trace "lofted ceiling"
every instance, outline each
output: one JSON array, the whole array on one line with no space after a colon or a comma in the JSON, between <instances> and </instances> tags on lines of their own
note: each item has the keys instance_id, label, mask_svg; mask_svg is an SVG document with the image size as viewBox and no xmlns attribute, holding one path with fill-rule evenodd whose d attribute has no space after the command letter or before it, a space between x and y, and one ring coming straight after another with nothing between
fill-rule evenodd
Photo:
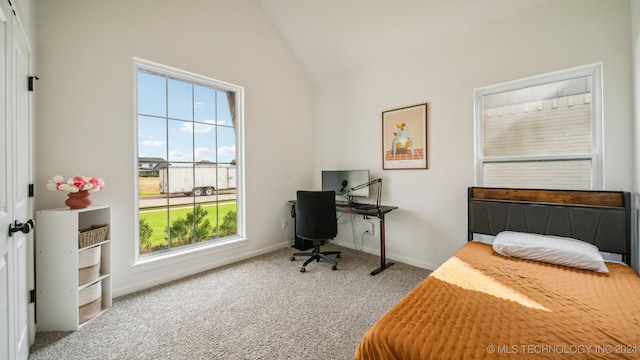
<instances>
[{"instance_id":1,"label":"lofted ceiling","mask_svg":"<svg viewBox=\"0 0 640 360\"><path fill-rule=\"evenodd\" d=\"M365 64L387 61L413 46L428 46L445 38L537 6L551 0L329 0L257 0L278 33L309 76L315 82L350 72Z\"/></svg>"}]
</instances>

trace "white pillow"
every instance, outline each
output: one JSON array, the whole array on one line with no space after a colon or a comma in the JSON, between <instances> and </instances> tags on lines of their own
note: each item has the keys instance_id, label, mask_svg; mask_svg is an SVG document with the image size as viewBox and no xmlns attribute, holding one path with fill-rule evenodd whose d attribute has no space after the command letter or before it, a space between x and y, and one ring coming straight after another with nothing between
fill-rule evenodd
<instances>
[{"instance_id":1,"label":"white pillow","mask_svg":"<svg viewBox=\"0 0 640 360\"><path fill-rule=\"evenodd\" d=\"M506 256L515 257L571 267L603 273L608 273L608 269L605 264L602 256L596 246L576 239L555 236L506 231L498 233L493 243L493 249L499 254Z\"/></svg>"}]
</instances>

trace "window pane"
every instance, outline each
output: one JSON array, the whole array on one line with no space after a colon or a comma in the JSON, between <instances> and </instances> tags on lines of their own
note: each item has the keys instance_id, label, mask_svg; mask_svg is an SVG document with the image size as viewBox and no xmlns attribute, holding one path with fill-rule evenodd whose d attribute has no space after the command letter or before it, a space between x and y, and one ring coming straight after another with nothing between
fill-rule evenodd
<instances>
[{"instance_id":1,"label":"window pane","mask_svg":"<svg viewBox=\"0 0 640 360\"><path fill-rule=\"evenodd\" d=\"M216 162L216 125L197 123L195 126L195 145L194 143L195 161L198 162L203 161Z\"/></svg>"},{"instance_id":2,"label":"window pane","mask_svg":"<svg viewBox=\"0 0 640 360\"><path fill-rule=\"evenodd\" d=\"M194 123L189 121L184 121L168 120L168 127L169 138L168 145L168 158L169 162L193 162L193 127Z\"/></svg>"},{"instance_id":3,"label":"window pane","mask_svg":"<svg viewBox=\"0 0 640 360\"><path fill-rule=\"evenodd\" d=\"M189 220L193 218L193 206L188 207L172 207L170 211L169 217L170 229L169 227L170 245L170 249L195 243L194 236L194 222Z\"/></svg>"},{"instance_id":4,"label":"window pane","mask_svg":"<svg viewBox=\"0 0 640 360\"><path fill-rule=\"evenodd\" d=\"M140 230L140 254L144 254L168 248L167 232L168 226L168 211L165 209L151 209L147 210L141 209L139 214Z\"/></svg>"},{"instance_id":5,"label":"window pane","mask_svg":"<svg viewBox=\"0 0 640 360\"><path fill-rule=\"evenodd\" d=\"M216 91L210 88L198 85L194 85L194 100L195 98L194 107L194 120L200 122L207 122L212 123L215 119L215 102L216 98L215 95Z\"/></svg>"},{"instance_id":6,"label":"window pane","mask_svg":"<svg viewBox=\"0 0 640 360\"><path fill-rule=\"evenodd\" d=\"M167 188L170 189L170 194L181 195L190 194L194 187L193 168L193 164L172 164L168 167L166 180L167 182ZM171 199L171 204L184 204L184 201L175 201L175 197Z\"/></svg>"},{"instance_id":7,"label":"window pane","mask_svg":"<svg viewBox=\"0 0 640 360\"><path fill-rule=\"evenodd\" d=\"M591 189L591 160L561 160L559 161L504 162L484 164L484 179L483 186L494 187L513 187L559 189L571 189L586 190Z\"/></svg>"},{"instance_id":8,"label":"window pane","mask_svg":"<svg viewBox=\"0 0 640 360\"><path fill-rule=\"evenodd\" d=\"M193 120L193 96L192 85L186 82L173 79L168 79L168 104L169 102L168 110L169 118L185 120Z\"/></svg>"},{"instance_id":9,"label":"window pane","mask_svg":"<svg viewBox=\"0 0 640 360\"><path fill-rule=\"evenodd\" d=\"M164 118L158 118L143 116L138 116L138 153L139 157L152 157L166 159L167 157L166 148L166 126Z\"/></svg>"},{"instance_id":10,"label":"window pane","mask_svg":"<svg viewBox=\"0 0 640 360\"><path fill-rule=\"evenodd\" d=\"M531 86L524 87L504 92L498 92L483 96L483 109L495 108L504 106L521 104L556 98L578 94L591 93L591 76L583 76L574 78L547 83Z\"/></svg>"},{"instance_id":11,"label":"window pane","mask_svg":"<svg viewBox=\"0 0 640 360\"><path fill-rule=\"evenodd\" d=\"M236 143L235 132L233 128L227 127L218 127L217 136L218 141L217 146L217 155L218 157L217 162L221 164L225 163L228 164L236 160Z\"/></svg>"},{"instance_id":12,"label":"window pane","mask_svg":"<svg viewBox=\"0 0 640 360\"><path fill-rule=\"evenodd\" d=\"M166 116L166 77L139 71L138 74L138 81L137 85L138 89L138 113L140 114L160 116Z\"/></svg>"},{"instance_id":13,"label":"window pane","mask_svg":"<svg viewBox=\"0 0 640 360\"><path fill-rule=\"evenodd\" d=\"M582 154L592 153L592 126L591 93L582 93L573 95L487 108L483 110L482 128L483 132L483 156L488 157L513 156L526 156ZM510 91L501 95L510 95Z\"/></svg>"},{"instance_id":14,"label":"window pane","mask_svg":"<svg viewBox=\"0 0 640 360\"><path fill-rule=\"evenodd\" d=\"M232 122L231 113L229 105L228 97L227 96L227 92L223 91L216 91L217 105L217 124L221 125L230 126L235 126Z\"/></svg>"}]
</instances>

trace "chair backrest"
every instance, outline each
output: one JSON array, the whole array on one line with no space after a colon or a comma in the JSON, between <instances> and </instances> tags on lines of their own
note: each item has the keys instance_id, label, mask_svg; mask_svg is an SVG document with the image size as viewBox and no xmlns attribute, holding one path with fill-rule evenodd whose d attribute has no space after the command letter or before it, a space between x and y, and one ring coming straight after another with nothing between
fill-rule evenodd
<instances>
[{"instance_id":1,"label":"chair backrest","mask_svg":"<svg viewBox=\"0 0 640 360\"><path fill-rule=\"evenodd\" d=\"M336 216L335 191L298 191L295 208L296 210L296 235L301 238L309 240L324 240L334 238L337 234L337 221Z\"/></svg>"}]
</instances>

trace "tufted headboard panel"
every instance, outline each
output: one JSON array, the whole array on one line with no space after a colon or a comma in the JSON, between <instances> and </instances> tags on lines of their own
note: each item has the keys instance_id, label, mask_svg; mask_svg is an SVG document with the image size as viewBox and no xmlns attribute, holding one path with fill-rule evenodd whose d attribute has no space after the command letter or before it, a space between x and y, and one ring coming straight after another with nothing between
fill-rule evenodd
<instances>
[{"instance_id":1,"label":"tufted headboard panel","mask_svg":"<svg viewBox=\"0 0 640 360\"><path fill-rule=\"evenodd\" d=\"M627 264L631 264L631 204L629 192L604 191L546 190L470 187L468 191L468 236L471 241L474 233L490 235L496 235L502 231L515 231L575 238L596 245L601 251L620 254Z\"/></svg>"}]
</instances>

